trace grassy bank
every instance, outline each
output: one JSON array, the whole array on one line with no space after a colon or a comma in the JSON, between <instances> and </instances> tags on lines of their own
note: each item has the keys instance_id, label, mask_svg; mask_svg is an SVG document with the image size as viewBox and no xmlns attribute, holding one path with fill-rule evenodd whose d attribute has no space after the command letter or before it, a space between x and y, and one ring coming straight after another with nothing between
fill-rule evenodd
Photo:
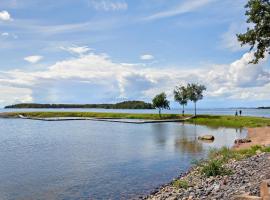
<instances>
[{"instance_id":1,"label":"grassy bank","mask_svg":"<svg viewBox=\"0 0 270 200\"><path fill-rule=\"evenodd\" d=\"M254 117L246 117L224 116L204 115L200 115L195 118L188 121L191 123L193 123L201 125L205 125L215 127L221 127L240 128L244 128L242 127L250 128L259 127L270 126L270 118Z\"/></svg>"},{"instance_id":2,"label":"grassy bank","mask_svg":"<svg viewBox=\"0 0 270 200\"><path fill-rule=\"evenodd\" d=\"M159 120L161 119L158 114L150 114L122 113L109 113L91 112L16 112L12 113L5 114L11 117L15 117L19 115L23 115L27 117L45 118L58 117L86 117L105 118L114 118L133 119L144 119ZM177 114L162 114L162 119L177 119L182 118L182 116Z\"/></svg>"},{"instance_id":3,"label":"grassy bank","mask_svg":"<svg viewBox=\"0 0 270 200\"><path fill-rule=\"evenodd\" d=\"M208 157L208 159L204 160L197 161L193 164L195 164L195 169L191 175L194 177L194 175L198 176L209 177L219 176L230 175L234 173L231 169L227 168L226 164L231 163L229 162L237 161L251 157L257 154L265 152L265 153L269 153L270 151L270 147L266 147L255 145L257 146L252 146L251 148L239 150L232 149L225 147L224 147L220 149L214 149L210 150ZM177 188L182 188L186 189L192 185L194 183L190 183L190 180L188 176L176 180L172 182L172 185Z\"/></svg>"},{"instance_id":4,"label":"grassy bank","mask_svg":"<svg viewBox=\"0 0 270 200\"><path fill-rule=\"evenodd\" d=\"M203 115L199 115L195 118L187 121L190 123L201 125L205 125L213 127L243 128L244 127L248 128L251 127L257 127L270 126L270 118L254 117L243 117L225 116ZM143 119L160 120L159 114L146 114L124 113L111 113L89 112L16 112L12 113L3 114L10 117L15 117L19 115L23 115L29 117L45 118L56 117L86 117L107 118L114 118L137 119ZM162 114L162 119L178 119L183 117L179 114Z\"/></svg>"}]
</instances>

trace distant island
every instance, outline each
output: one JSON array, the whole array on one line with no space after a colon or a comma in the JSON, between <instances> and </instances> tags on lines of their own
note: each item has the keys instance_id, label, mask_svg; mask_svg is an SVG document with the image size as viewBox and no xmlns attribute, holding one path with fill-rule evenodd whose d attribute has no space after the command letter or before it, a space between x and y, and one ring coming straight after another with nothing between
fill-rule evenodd
<instances>
[{"instance_id":1,"label":"distant island","mask_svg":"<svg viewBox=\"0 0 270 200\"><path fill-rule=\"evenodd\" d=\"M270 105L269 107L259 107L256 109L270 109Z\"/></svg>"},{"instance_id":2,"label":"distant island","mask_svg":"<svg viewBox=\"0 0 270 200\"><path fill-rule=\"evenodd\" d=\"M122 102L114 104L47 104L29 103L25 103L10 105L5 107L5 109L22 109L26 108L35 109L51 108L55 109L68 108L66 109L77 108L83 108L81 109L92 108L111 109L153 109L153 107L151 103L147 103L142 101L126 101Z\"/></svg>"}]
</instances>

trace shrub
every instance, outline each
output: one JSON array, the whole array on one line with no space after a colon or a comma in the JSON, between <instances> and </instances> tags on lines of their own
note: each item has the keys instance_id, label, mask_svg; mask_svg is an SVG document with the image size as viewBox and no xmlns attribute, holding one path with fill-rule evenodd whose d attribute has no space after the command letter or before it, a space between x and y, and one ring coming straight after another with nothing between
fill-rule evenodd
<instances>
[{"instance_id":1,"label":"shrub","mask_svg":"<svg viewBox=\"0 0 270 200\"><path fill-rule=\"evenodd\" d=\"M180 179L176 180L173 182L173 186L177 188L181 188L186 189L189 187L188 182L185 180L178 180Z\"/></svg>"},{"instance_id":2,"label":"shrub","mask_svg":"<svg viewBox=\"0 0 270 200\"><path fill-rule=\"evenodd\" d=\"M223 163L222 161L217 159L212 159L214 160L210 160L202 165L202 169L201 169L203 174L207 177L214 176L223 175L227 175L231 173L230 170L229 170L224 167L223 168Z\"/></svg>"}]
</instances>

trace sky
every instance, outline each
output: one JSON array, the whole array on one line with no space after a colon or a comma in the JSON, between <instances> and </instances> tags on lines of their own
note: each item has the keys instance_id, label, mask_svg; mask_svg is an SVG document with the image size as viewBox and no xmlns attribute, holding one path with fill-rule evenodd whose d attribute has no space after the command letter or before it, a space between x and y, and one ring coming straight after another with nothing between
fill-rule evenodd
<instances>
[{"instance_id":1,"label":"sky","mask_svg":"<svg viewBox=\"0 0 270 200\"><path fill-rule=\"evenodd\" d=\"M157 93L166 92L173 108L179 105L173 101L173 91L176 85L194 83L204 84L207 88L204 99L198 103L200 107L206 108L270 106L270 73L268 56L257 65L249 64L254 56L247 46L241 47L236 37L236 33L244 33L247 27L244 7L248 0L107 0L6 0L0 2L0 106L18 103L113 103L128 100L141 100L149 102ZM189 107L194 106L189 102Z\"/></svg>"}]
</instances>

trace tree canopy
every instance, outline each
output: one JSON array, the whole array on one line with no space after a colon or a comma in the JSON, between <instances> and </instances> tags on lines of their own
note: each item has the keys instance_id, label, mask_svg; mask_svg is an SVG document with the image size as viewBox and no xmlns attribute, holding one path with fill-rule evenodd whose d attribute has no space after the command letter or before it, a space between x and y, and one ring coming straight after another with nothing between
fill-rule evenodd
<instances>
[{"instance_id":1,"label":"tree canopy","mask_svg":"<svg viewBox=\"0 0 270 200\"><path fill-rule=\"evenodd\" d=\"M180 87L176 87L174 91L174 100L179 103L179 104L183 106L182 114L184 115L184 106L187 105L189 98L188 91L186 87L184 86L178 86Z\"/></svg>"},{"instance_id":2,"label":"tree canopy","mask_svg":"<svg viewBox=\"0 0 270 200\"><path fill-rule=\"evenodd\" d=\"M163 109L167 109L171 108L169 106L170 102L167 99L167 97L165 93L163 93L165 92L161 93L157 95L153 98L152 103L154 108L158 108L159 110L159 114L161 117L161 110Z\"/></svg>"},{"instance_id":3,"label":"tree canopy","mask_svg":"<svg viewBox=\"0 0 270 200\"><path fill-rule=\"evenodd\" d=\"M187 85L187 89L189 100L193 101L195 105L195 116L196 114L196 105L197 101L201 100L202 98L203 100L203 91L207 90L205 89L207 88L203 85L197 84L192 83Z\"/></svg>"},{"instance_id":4,"label":"tree canopy","mask_svg":"<svg viewBox=\"0 0 270 200\"><path fill-rule=\"evenodd\" d=\"M249 0L246 6L247 10L245 14L248 18L247 23L251 24L251 28L247 28L247 29L246 33L240 34L237 35L238 39L241 43L242 46L246 44L250 45L251 46L250 50L255 50L254 54L255 58L250 62L256 64L260 61L259 60L264 58L265 57L265 53L269 53L270 55L270 1L268 0Z\"/></svg>"}]
</instances>

